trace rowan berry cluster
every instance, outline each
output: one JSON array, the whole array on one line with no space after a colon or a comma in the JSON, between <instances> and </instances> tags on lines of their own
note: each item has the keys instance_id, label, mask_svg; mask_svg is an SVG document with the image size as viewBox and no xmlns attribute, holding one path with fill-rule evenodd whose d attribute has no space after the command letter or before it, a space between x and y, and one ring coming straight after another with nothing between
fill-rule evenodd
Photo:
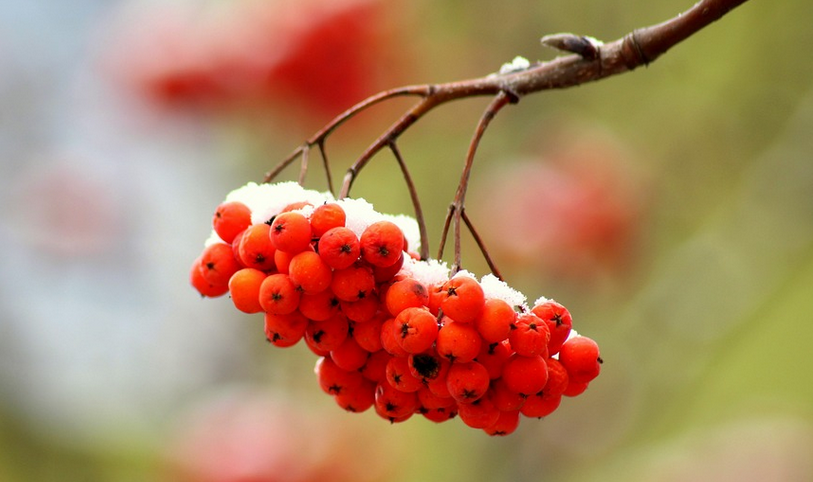
<instances>
[{"instance_id":1,"label":"rowan berry cluster","mask_svg":"<svg viewBox=\"0 0 813 482\"><path fill-rule=\"evenodd\" d=\"M517 429L521 416L540 418L551 414L564 398L581 394L599 373L602 361L597 343L572 331L572 318L565 306L542 297L529 307L524 296L491 274L479 280L465 270L451 275L443 262L419 260L413 250L417 245L416 221L405 216L387 216L376 212L363 200L344 199L336 201L328 194L305 190L294 183L248 185L230 194L213 214L213 235L191 269L191 283L206 298L229 294L236 308L247 313L263 313L265 334L271 345L290 347L302 340L318 358L315 371L320 387L344 409L355 413L371 409L390 422L402 422L417 414L439 423L458 416L465 424L493 435L507 435Z\"/></svg>"}]
</instances>

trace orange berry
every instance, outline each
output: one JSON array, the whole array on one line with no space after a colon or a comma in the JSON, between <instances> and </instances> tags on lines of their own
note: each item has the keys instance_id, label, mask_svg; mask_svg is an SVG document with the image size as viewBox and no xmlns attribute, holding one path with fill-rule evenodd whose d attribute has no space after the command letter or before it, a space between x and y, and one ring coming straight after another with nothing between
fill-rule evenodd
<instances>
[{"instance_id":1,"label":"orange berry","mask_svg":"<svg viewBox=\"0 0 813 482\"><path fill-rule=\"evenodd\" d=\"M272 243L276 249L295 254L305 250L310 245L312 236L310 224L307 218L302 214L295 212L285 212L276 216L273 221L270 228L269 235Z\"/></svg>"},{"instance_id":2,"label":"orange berry","mask_svg":"<svg viewBox=\"0 0 813 482\"><path fill-rule=\"evenodd\" d=\"M288 275L277 273L268 276L262 283L260 287L259 297L259 301L264 311L268 313L279 314L289 314L297 310L300 298L300 294L296 289L295 285L290 281Z\"/></svg>"},{"instance_id":3,"label":"orange berry","mask_svg":"<svg viewBox=\"0 0 813 482\"><path fill-rule=\"evenodd\" d=\"M398 226L389 221L379 221L368 226L362 234L360 240L362 258L370 264L374 266L385 267L391 266L396 263L401 256L404 249L404 235Z\"/></svg>"},{"instance_id":4,"label":"orange berry","mask_svg":"<svg viewBox=\"0 0 813 482\"><path fill-rule=\"evenodd\" d=\"M462 276L456 276L443 284L443 290L441 306L444 315L449 317L458 322L465 323L471 323L477 320L481 315L485 305L485 298L483 290L479 283L472 277Z\"/></svg>"},{"instance_id":5,"label":"orange berry","mask_svg":"<svg viewBox=\"0 0 813 482\"><path fill-rule=\"evenodd\" d=\"M263 271L268 271L274 269L274 255L276 251L269 238L269 233L270 227L266 224L259 224L251 226L245 230L240 238L240 244L238 250L238 256L241 262L244 266L257 269Z\"/></svg>"},{"instance_id":6,"label":"orange berry","mask_svg":"<svg viewBox=\"0 0 813 482\"><path fill-rule=\"evenodd\" d=\"M227 285L230 277L242 267L234 256L233 249L229 245L222 243L216 243L206 247L203 251L200 259L202 274L205 279L213 285L220 286Z\"/></svg>"},{"instance_id":7,"label":"orange berry","mask_svg":"<svg viewBox=\"0 0 813 482\"><path fill-rule=\"evenodd\" d=\"M246 313L257 313L263 311L259 301L260 286L267 276L264 272L251 268L243 268L235 273L230 279L228 285L229 291L232 301L237 309Z\"/></svg>"},{"instance_id":8,"label":"orange berry","mask_svg":"<svg viewBox=\"0 0 813 482\"><path fill-rule=\"evenodd\" d=\"M326 290L330 286L332 278L332 270L322 259L319 254L313 251L307 250L299 253L292 258L288 267L288 273L291 280L298 289L304 293L313 294Z\"/></svg>"},{"instance_id":9,"label":"orange berry","mask_svg":"<svg viewBox=\"0 0 813 482\"><path fill-rule=\"evenodd\" d=\"M346 219L346 215L343 209L337 203L328 203L315 208L310 217L312 232L314 238L320 238L327 232L333 228L345 226Z\"/></svg>"},{"instance_id":10,"label":"orange berry","mask_svg":"<svg viewBox=\"0 0 813 482\"><path fill-rule=\"evenodd\" d=\"M385 306L391 315L396 316L404 310L411 307L426 307L429 303L429 293L425 286L420 282L413 278L405 278L392 283L386 291L385 300Z\"/></svg>"},{"instance_id":11,"label":"orange berry","mask_svg":"<svg viewBox=\"0 0 813 482\"><path fill-rule=\"evenodd\" d=\"M231 244L237 234L243 231L251 225L251 210L241 202L224 202L218 206L213 216L213 227L218 236L227 244Z\"/></svg>"}]
</instances>

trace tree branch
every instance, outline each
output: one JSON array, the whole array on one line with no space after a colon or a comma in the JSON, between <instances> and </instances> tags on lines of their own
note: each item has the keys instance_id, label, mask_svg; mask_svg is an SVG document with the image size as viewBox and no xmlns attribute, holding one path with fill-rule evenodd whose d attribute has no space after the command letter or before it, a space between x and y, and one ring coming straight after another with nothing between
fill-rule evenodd
<instances>
[{"instance_id":1,"label":"tree branch","mask_svg":"<svg viewBox=\"0 0 813 482\"><path fill-rule=\"evenodd\" d=\"M543 44L566 51L578 53L532 65L521 71L490 75L480 78L441 84L414 85L388 90L370 97L337 116L264 176L263 182L269 182L294 160L307 152L307 148L318 144L321 148L327 137L341 125L359 113L379 103L396 97L415 96L422 98L413 108L389 128L364 151L347 172L339 197L346 197L359 172L373 156L396 140L403 132L433 108L454 100L478 96L492 96L504 91L517 101L522 96L545 90L572 87L629 71L652 62L674 46L720 18L747 0L701 0L688 10L671 19L659 24L635 30L620 39L603 45L586 38L569 34L544 37Z\"/></svg>"}]
</instances>

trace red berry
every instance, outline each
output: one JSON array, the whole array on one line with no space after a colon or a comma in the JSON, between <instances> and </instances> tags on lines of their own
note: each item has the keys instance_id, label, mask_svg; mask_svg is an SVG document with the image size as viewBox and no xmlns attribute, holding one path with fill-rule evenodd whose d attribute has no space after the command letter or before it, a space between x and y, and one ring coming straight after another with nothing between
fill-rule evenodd
<instances>
[{"instance_id":1,"label":"red berry","mask_svg":"<svg viewBox=\"0 0 813 482\"><path fill-rule=\"evenodd\" d=\"M372 293L375 287L375 282L372 273L369 268L362 266L355 265L348 268L334 271L330 287L339 299L343 301L354 302Z\"/></svg>"},{"instance_id":2,"label":"red berry","mask_svg":"<svg viewBox=\"0 0 813 482\"><path fill-rule=\"evenodd\" d=\"M499 411L488 397L484 396L471 403L458 403L458 413L462 421L471 428L484 429L493 425L499 420L500 415Z\"/></svg>"},{"instance_id":3,"label":"red berry","mask_svg":"<svg viewBox=\"0 0 813 482\"><path fill-rule=\"evenodd\" d=\"M310 223L304 215L296 212L285 212L276 216L273 221L270 228L269 235L272 243L276 249L293 254L301 252L308 248L311 242L312 235Z\"/></svg>"},{"instance_id":4,"label":"red berry","mask_svg":"<svg viewBox=\"0 0 813 482\"><path fill-rule=\"evenodd\" d=\"M442 327L440 329L437 336L436 347L438 354L454 362L459 362L463 363L472 361L479 354L482 342L482 339L474 327L468 323L457 322L444 318Z\"/></svg>"},{"instance_id":5,"label":"red berry","mask_svg":"<svg viewBox=\"0 0 813 482\"><path fill-rule=\"evenodd\" d=\"M350 267L359 259L360 253L360 246L358 238L353 231L345 227L336 227L331 229L322 235L318 242L318 250L319 254L327 265L334 269L338 270Z\"/></svg>"},{"instance_id":6,"label":"red berry","mask_svg":"<svg viewBox=\"0 0 813 482\"><path fill-rule=\"evenodd\" d=\"M331 229L345 226L346 219L346 215L343 209L338 204L332 203L328 203L316 207L311 214L310 219L313 238L320 238Z\"/></svg>"},{"instance_id":7,"label":"red berry","mask_svg":"<svg viewBox=\"0 0 813 482\"><path fill-rule=\"evenodd\" d=\"M398 226L389 221L379 221L368 226L362 234L360 240L362 258L371 265L381 267L387 267L396 263L401 256L404 249L404 235Z\"/></svg>"},{"instance_id":8,"label":"red berry","mask_svg":"<svg viewBox=\"0 0 813 482\"><path fill-rule=\"evenodd\" d=\"M213 216L213 227L218 236L227 244L231 244L237 234L248 228L251 224L251 210L241 202L225 202L218 206Z\"/></svg>"},{"instance_id":9,"label":"red berry","mask_svg":"<svg viewBox=\"0 0 813 482\"><path fill-rule=\"evenodd\" d=\"M271 343L278 347L289 347L294 345L303 338L306 329L308 325L308 320L297 311L287 314L283 314L265 313L265 331L267 340Z\"/></svg>"},{"instance_id":10,"label":"red berry","mask_svg":"<svg viewBox=\"0 0 813 482\"><path fill-rule=\"evenodd\" d=\"M261 284L259 294L259 302L265 312L276 314L288 314L296 311L300 300L300 294L287 275L278 273L267 276Z\"/></svg>"},{"instance_id":11,"label":"red berry","mask_svg":"<svg viewBox=\"0 0 813 482\"><path fill-rule=\"evenodd\" d=\"M452 363L447 374L447 386L452 397L460 403L470 403L483 397L488 389L490 381L489 373L484 366L476 362L472 362L462 363L457 362Z\"/></svg>"},{"instance_id":12,"label":"red berry","mask_svg":"<svg viewBox=\"0 0 813 482\"><path fill-rule=\"evenodd\" d=\"M512 349L519 355L530 357L540 355L547 358L548 343L550 335L547 324L532 313L526 313L519 315L515 324L515 328L509 335L509 341Z\"/></svg>"},{"instance_id":13,"label":"red berry","mask_svg":"<svg viewBox=\"0 0 813 482\"><path fill-rule=\"evenodd\" d=\"M199 256L192 264L190 271L190 282L195 289L204 297L218 297L223 295L228 292L228 285L214 285L204 278L201 262L201 258Z\"/></svg>"},{"instance_id":14,"label":"red berry","mask_svg":"<svg viewBox=\"0 0 813 482\"><path fill-rule=\"evenodd\" d=\"M288 273L291 280L299 291L309 294L313 294L321 292L325 290L330 286L332 279L332 270L322 259L319 254L309 250L306 250L299 253L292 258L289 264Z\"/></svg>"},{"instance_id":15,"label":"red berry","mask_svg":"<svg viewBox=\"0 0 813 482\"><path fill-rule=\"evenodd\" d=\"M545 321L548 326L550 333L550 340L548 346L549 354L552 355L558 353L569 335L572 327L572 317L570 313L564 306L552 300L548 300L534 307L531 311L541 319Z\"/></svg>"},{"instance_id":16,"label":"red berry","mask_svg":"<svg viewBox=\"0 0 813 482\"><path fill-rule=\"evenodd\" d=\"M334 399L338 405L349 412L360 413L365 411L372 407L375 401L375 395L376 383L365 379L359 386L350 388L335 395Z\"/></svg>"},{"instance_id":17,"label":"red berry","mask_svg":"<svg viewBox=\"0 0 813 482\"><path fill-rule=\"evenodd\" d=\"M269 239L269 233L270 227L266 224L257 224L246 229L240 239L240 245L238 249L238 256L243 265L263 271L268 271L274 268L274 255L276 250Z\"/></svg>"},{"instance_id":18,"label":"red berry","mask_svg":"<svg viewBox=\"0 0 813 482\"><path fill-rule=\"evenodd\" d=\"M435 316L430 313L427 309L423 308L412 307L405 309L399 313L395 320L395 328L397 332L396 340L405 351L412 354L424 352L434 344L438 334L438 324Z\"/></svg>"},{"instance_id":19,"label":"red berry","mask_svg":"<svg viewBox=\"0 0 813 482\"><path fill-rule=\"evenodd\" d=\"M322 357L318 359L314 370L317 376L318 383L322 390L331 395L336 395L341 393L348 389L352 389L362 384L364 379L358 371L348 371L341 368L329 357Z\"/></svg>"},{"instance_id":20,"label":"red berry","mask_svg":"<svg viewBox=\"0 0 813 482\"><path fill-rule=\"evenodd\" d=\"M599 348L596 342L588 337L580 336L576 336L566 341L563 345L559 353L559 361L566 369L570 379L574 382L589 382L598 376L603 361L600 357Z\"/></svg>"},{"instance_id":21,"label":"red berry","mask_svg":"<svg viewBox=\"0 0 813 482\"><path fill-rule=\"evenodd\" d=\"M356 301L340 301L341 309L350 320L359 323L367 322L373 319L379 311L380 304L377 296L373 293L368 293L362 298L361 298Z\"/></svg>"},{"instance_id":22,"label":"red berry","mask_svg":"<svg viewBox=\"0 0 813 482\"><path fill-rule=\"evenodd\" d=\"M475 322L475 326L485 342L490 343L502 342L507 339L517 318L517 313L508 303L501 299L487 299L484 304L484 308L482 314Z\"/></svg>"},{"instance_id":23,"label":"red berry","mask_svg":"<svg viewBox=\"0 0 813 482\"><path fill-rule=\"evenodd\" d=\"M520 414L519 410L511 410L509 411L500 411L498 419L495 423L485 428L484 431L491 436L505 436L514 432L518 427L520 419Z\"/></svg>"},{"instance_id":24,"label":"red berry","mask_svg":"<svg viewBox=\"0 0 813 482\"><path fill-rule=\"evenodd\" d=\"M346 318L343 314L337 312L334 316L326 320L318 321L311 320L305 332L306 341L310 340L309 345L314 347L321 352L329 352L339 347L348 336L349 328L349 324Z\"/></svg>"},{"instance_id":25,"label":"red berry","mask_svg":"<svg viewBox=\"0 0 813 482\"><path fill-rule=\"evenodd\" d=\"M317 293L310 294L306 292L301 294L299 304L299 309L301 313L309 319L315 321L321 321L329 319L339 311L340 302L330 290L324 290Z\"/></svg>"},{"instance_id":26,"label":"red berry","mask_svg":"<svg viewBox=\"0 0 813 482\"><path fill-rule=\"evenodd\" d=\"M393 423L405 420L409 417L418 409L419 405L418 399L415 392L405 392L395 389L387 382L377 384L375 395L375 402L374 406L377 414Z\"/></svg>"},{"instance_id":27,"label":"red berry","mask_svg":"<svg viewBox=\"0 0 813 482\"><path fill-rule=\"evenodd\" d=\"M384 298L386 307L392 316L396 316L407 308L414 307L423 307L428 306L429 298L428 292L425 286L420 282L412 278L408 277L394 282L389 287Z\"/></svg>"},{"instance_id":28,"label":"red berry","mask_svg":"<svg viewBox=\"0 0 813 482\"><path fill-rule=\"evenodd\" d=\"M386 368L386 379L391 386L401 391L408 392L416 392L423 387L422 380L412 375L409 366L408 359L403 357L391 357L388 362Z\"/></svg>"},{"instance_id":29,"label":"red berry","mask_svg":"<svg viewBox=\"0 0 813 482\"><path fill-rule=\"evenodd\" d=\"M408 363L411 373L416 377L427 383L437 379L445 380L451 363L447 360L441 357L431 350L423 353L409 355L408 359Z\"/></svg>"},{"instance_id":30,"label":"red berry","mask_svg":"<svg viewBox=\"0 0 813 482\"><path fill-rule=\"evenodd\" d=\"M547 382L548 378L548 372L545 360L540 355L529 357L513 354L504 365L502 379L506 384L509 389L524 396L531 396L541 391Z\"/></svg>"},{"instance_id":31,"label":"red berry","mask_svg":"<svg viewBox=\"0 0 813 482\"><path fill-rule=\"evenodd\" d=\"M502 374L503 368L506 362L513 353L510 346L506 341L501 343L492 343L490 344L482 343L480 351L475 360L486 367L492 380L499 378Z\"/></svg>"},{"instance_id":32,"label":"red berry","mask_svg":"<svg viewBox=\"0 0 813 482\"><path fill-rule=\"evenodd\" d=\"M217 286L227 285L232 275L242 268L240 264L234 256L232 247L226 244L220 243L216 243L208 246L203 250L200 260L202 273L203 277L210 283Z\"/></svg>"},{"instance_id":33,"label":"red berry","mask_svg":"<svg viewBox=\"0 0 813 482\"><path fill-rule=\"evenodd\" d=\"M237 309L246 313L256 313L264 311L259 301L260 286L267 276L264 272L251 268L243 268L235 273L230 279L228 285L229 291L232 301Z\"/></svg>"},{"instance_id":34,"label":"red berry","mask_svg":"<svg viewBox=\"0 0 813 482\"><path fill-rule=\"evenodd\" d=\"M561 403L562 395L548 397L544 397L539 395L534 395L527 398L520 411L523 415L530 418L541 418L549 415L557 409Z\"/></svg>"},{"instance_id":35,"label":"red berry","mask_svg":"<svg viewBox=\"0 0 813 482\"><path fill-rule=\"evenodd\" d=\"M346 337L340 345L330 352L330 356L339 367L350 371L359 369L364 366L371 352L366 351L357 343L353 337Z\"/></svg>"},{"instance_id":36,"label":"red berry","mask_svg":"<svg viewBox=\"0 0 813 482\"><path fill-rule=\"evenodd\" d=\"M444 282L441 304L441 308L445 316L449 317L455 321L463 323L472 323L480 317L484 309L485 303L484 293L479 283L474 279L468 276L456 276L445 283Z\"/></svg>"},{"instance_id":37,"label":"red berry","mask_svg":"<svg viewBox=\"0 0 813 482\"><path fill-rule=\"evenodd\" d=\"M503 379L498 379L492 382L489 390L491 399L494 404L499 410L504 411L519 410L524 403L527 397L509 388Z\"/></svg>"}]
</instances>

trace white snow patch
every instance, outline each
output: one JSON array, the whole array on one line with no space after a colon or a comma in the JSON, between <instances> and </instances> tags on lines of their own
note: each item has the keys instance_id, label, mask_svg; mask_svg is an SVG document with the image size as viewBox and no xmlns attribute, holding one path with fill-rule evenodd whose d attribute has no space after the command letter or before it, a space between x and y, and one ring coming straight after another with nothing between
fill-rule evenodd
<instances>
[{"instance_id":1,"label":"white snow patch","mask_svg":"<svg viewBox=\"0 0 813 482\"><path fill-rule=\"evenodd\" d=\"M481 286L484 292L486 299L500 299L506 302L513 307L527 307L526 302L526 296L517 290L513 289L506 283L493 274L488 274L482 277Z\"/></svg>"}]
</instances>

